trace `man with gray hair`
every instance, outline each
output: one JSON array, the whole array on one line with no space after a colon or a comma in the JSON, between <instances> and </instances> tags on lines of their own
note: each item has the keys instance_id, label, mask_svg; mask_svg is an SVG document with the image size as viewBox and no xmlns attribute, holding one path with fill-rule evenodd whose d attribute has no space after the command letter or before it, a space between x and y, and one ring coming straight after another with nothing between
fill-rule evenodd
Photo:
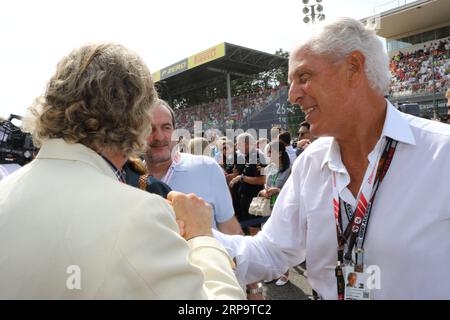
<instances>
[{"instance_id":1,"label":"man with gray hair","mask_svg":"<svg viewBox=\"0 0 450 320\"><path fill-rule=\"evenodd\" d=\"M260 222L254 225L249 225L247 222L256 218L248 213L250 205L252 201L264 187L265 179L262 170L266 165L266 160L264 154L256 148L256 140L250 133L242 133L237 136L238 162L237 167L239 175L234 178L230 181L230 187L234 196L237 201L235 201L235 210L239 221L244 228L244 232L248 231L251 235L254 230L252 232L252 227L257 227L258 231Z\"/></svg>"},{"instance_id":2,"label":"man with gray hair","mask_svg":"<svg viewBox=\"0 0 450 320\"><path fill-rule=\"evenodd\" d=\"M448 125L430 121L399 112L385 97L389 83L388 57L374 31L367 28L355 19L342 18L320 24L315 32L291 53L289 62L290 102L300 106L311 126L311 134L320 138L303 152L294 164L291 175L280 194L269 220L255 237L229 236L215 233L236 260L238 278L242 284L277 278L290 266L295 266L306 259L309 283L319 296L325 299L450 299L450 278L447 271L450 261L450 190L447 178L450 174L450 129ZM357 288L347 289L345 281L351 272L356 273L359 280Z\"/></svg>"}]
</instances>

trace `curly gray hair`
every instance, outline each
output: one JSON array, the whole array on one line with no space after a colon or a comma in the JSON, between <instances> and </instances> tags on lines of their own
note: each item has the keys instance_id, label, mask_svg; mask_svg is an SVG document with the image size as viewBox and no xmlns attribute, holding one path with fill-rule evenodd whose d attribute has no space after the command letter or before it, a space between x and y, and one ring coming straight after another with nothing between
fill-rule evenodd
<instances>
[{"instance_id":1,"label":"curly gray hair","mask_svg":"<svg viewBox=\"0 0 450 320\"><path fill-rule=\"evenodd\" d=\"M128 156L140 153L144 150L146 143L146 137L151 133L150 108L157 96L149 70L139 56L119 44L109 43L86 44L73 51L58 63L56 71L49 82L44 96L38 97L30 108L31 115L24 120L24 129L31 132L36 143L39 144L46 139L61 138L70 143L80 143L96 151L105 150L119 151Z\"/></svg>"}]
</instances>

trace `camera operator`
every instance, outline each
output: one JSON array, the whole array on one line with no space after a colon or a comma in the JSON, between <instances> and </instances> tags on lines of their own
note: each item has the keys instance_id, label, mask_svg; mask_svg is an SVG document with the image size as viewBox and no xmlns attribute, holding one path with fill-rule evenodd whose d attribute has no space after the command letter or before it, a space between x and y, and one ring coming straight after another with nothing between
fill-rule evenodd
<instances>
[{"instance_id":1,"label":"camera operator","mask_svg":"<svg viewBox=\"0 0 450 320\"><path fill-rule=\"evenodd\" d=\"M33 146L31 135L22 132L20 128L12 123L13 119L21 120L21 116L11 115L8 120L0 117L0 180L4 179L4 178L32 160L35 149L34 144Z\"/></svg>"}]
</instances>

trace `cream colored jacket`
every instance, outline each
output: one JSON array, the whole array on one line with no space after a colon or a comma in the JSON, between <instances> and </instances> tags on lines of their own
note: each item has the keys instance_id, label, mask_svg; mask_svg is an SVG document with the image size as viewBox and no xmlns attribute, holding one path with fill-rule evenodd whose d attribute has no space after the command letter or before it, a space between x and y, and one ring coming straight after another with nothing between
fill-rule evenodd
<instances>
[{"instance_id":1,"label":"cream colored jacket","mask_svg":"<svg viewBox=\"0 0 450 320\"><path fill-rule=\"evenodd\" d=\"M199 237L187 242L177 233L178 228L171 207L161 198L119 182L109 166L97 153L80 144L69 144L60 139L53 139L45 142L35 160L0 182L0 299L245 299L245 295L238 283L231 267L231 261L226 251L213 237Z\"/></svg>"}]
</instances>

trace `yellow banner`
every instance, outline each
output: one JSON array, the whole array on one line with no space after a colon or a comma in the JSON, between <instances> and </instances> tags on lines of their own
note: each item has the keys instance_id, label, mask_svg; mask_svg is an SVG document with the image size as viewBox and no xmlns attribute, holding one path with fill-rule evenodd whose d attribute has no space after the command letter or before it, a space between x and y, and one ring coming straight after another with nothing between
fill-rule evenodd
<instances>
[{"instance_id":1,"label":"yellow banner","mask_svg":"<svg viewBox=\"0 0 450 320\"><path fill-rule=\"evenodd\" d=\"M199 53L189 57L188 60L188 69L190 69L219 58L225 56L225 43L220 43L222 44L217 45Z\"/></svg>"},{"instance_id":2,"label":"yellow banner","mask_svg":"<svg viewBox=\"0 0 450 320\"><path fill-rule=\"evenodd\" d=\"M152 74L153 79L154 83L165 79L180 73L187 70L198 66L203 64L225 56L225 42L215 46L180 61L170 66L157 71Z\"/></svg>"},{"instance_id":3,"label":"yellow banner","mask_svg":"<svg viewBox=\"0 0 450 320\"><path fill-rule=\"evenodd\" d=\"M156 83L157 82L161 80L161 73L159 69L158 71L157 71L153 73L152 74L153 81Z\"/></svg>"},{"instance_id":4,"label":"yellow banner","mask_svg":"<svg viewBox=\"0 0 450 320\"><path fill-rule=\"evenodd\" d=\"M160 80L162 80L180 73L188 69L187 59L184 59L172 65L161 70L160 71Z\"/></svg>"}]
</instances>

